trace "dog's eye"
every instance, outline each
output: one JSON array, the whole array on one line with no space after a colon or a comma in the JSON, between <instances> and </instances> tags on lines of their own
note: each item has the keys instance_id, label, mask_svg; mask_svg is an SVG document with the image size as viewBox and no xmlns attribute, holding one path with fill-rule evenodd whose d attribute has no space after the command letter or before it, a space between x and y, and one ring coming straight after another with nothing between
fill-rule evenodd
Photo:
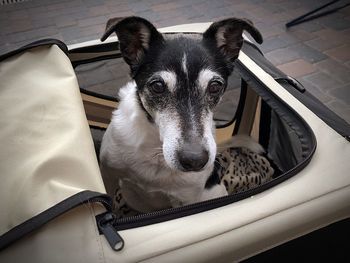
<instances>
[{"instance_id":1,"label":"dog's eye","mask_svg":"<svg viewBox=\"0 0 350 263\"><path fill-rule=\"evenodd\" d=\"M212 95L214 95L219 94L222 89L223 89L224 85L222 82L215 80L211 81L208 85L208 92Z\"/></svg>"},{"instance_id":2,"label":"dog's eye","mask_svg":"<svg viewBox=\"0 0 350 263\"><path fill-rule=\"evenodd\" d=\"M149 85L150 88L153 93L158 93L156 94L164 93L165 91L165 85L162 81L156 80L157 81L152 81Z\"/></svg>"}]
</instances>

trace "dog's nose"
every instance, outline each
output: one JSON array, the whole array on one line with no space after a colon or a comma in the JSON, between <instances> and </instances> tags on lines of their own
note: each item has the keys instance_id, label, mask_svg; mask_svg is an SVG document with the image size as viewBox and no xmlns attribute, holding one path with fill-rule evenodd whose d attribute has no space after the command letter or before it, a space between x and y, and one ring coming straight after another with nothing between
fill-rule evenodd
<instances>
[{"instance_id":1,"label":"dog's nose","mask_svg":"<svg viewBox=\"0 0 350 263\"><path fill-rule=\"evenodd\" d=\"M179 152L178 150L178 158L179 162L186 172L187 171L198 171L202 169L206 164L207 163L209 158L209 154L207 150L197 144L185 144Z\"/></svg>"}]
</instances>

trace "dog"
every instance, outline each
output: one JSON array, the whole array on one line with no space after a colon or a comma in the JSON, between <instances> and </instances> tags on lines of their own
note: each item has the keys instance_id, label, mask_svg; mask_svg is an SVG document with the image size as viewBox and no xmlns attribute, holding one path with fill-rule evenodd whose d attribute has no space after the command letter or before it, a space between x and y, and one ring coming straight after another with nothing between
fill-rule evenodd
<instances>
[{"instance_id":1,"label":"dog","mask_svg":"<svg viewBox=\"0 0 350 263\"><path fill-rule=\"evenodd\" d=\"M249 20L232 18L213 23L203 34L162 34L148 21L139 17L112 18L107 22L106 31L100 40L103 41L114 32L118 35L120 53L130 68L131 81L121 88L119 94L120 102L117 110L113 112L111 122L103 137L100 153L100 163L102 176L108 193L113 195L116 187L120 188L127 203L132 209L145 213L166 208L182 206L227 195L225 187L215 180L214 165L217 149L215 139L215 126L213 118L213 111L225 92L228 78L233 69L233 63L237 58L243 43L242 31L246 30L258 43L262 43L262 36ZM237 145L260 151L259 145L248 138L231 141L230 146Z\"/></svg>"}]
</instances>

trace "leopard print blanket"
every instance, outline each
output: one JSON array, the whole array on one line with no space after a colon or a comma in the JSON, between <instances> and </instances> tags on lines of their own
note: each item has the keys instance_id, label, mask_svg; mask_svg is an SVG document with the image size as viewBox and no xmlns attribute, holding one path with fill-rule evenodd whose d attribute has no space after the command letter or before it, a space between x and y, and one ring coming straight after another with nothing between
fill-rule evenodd
<instances>
[{"instance_id":1,"label":"leopard print blanket","mask_svg":"<svg viewBox=\"0 0 350 263\"><path fill-rule=\"evenodd\" d=\"M259 154L253 152L248 149L244 148L231 148L217 156L216 160L220 163L220 167L218 173L221 179L221 183L224 184L229 195L232 194L248 190L256 187L272 179L274 171L269 162L265 157Z\"/></svg>"},{"instance_id":2,"label":"leopard print blanket","mask_svg":"<svg viewBox=\"0 0 350 263\"><path fill-rule=\"evenodd\" d=\"M218 154L216 160L218 168L217 172L221 182L225 187L229 195L254 188L269 181L273 178L274 170L267 159L263 156L254 152L253 152L246 148L230 148L223 152ZM118 218L128 217L137 215L140 213L128 207L128 206L122 196L120 189L116 189L113 202L113 210Z\"/></svg>"}]
</instances>

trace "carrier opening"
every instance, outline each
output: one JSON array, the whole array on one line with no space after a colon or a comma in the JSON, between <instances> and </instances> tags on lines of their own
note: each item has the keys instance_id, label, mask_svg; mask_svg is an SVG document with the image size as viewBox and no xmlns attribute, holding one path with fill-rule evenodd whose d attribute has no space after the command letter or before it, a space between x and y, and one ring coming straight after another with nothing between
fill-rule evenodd
<instances>
[{"instance_id":1,"label":"carrier opening","mask_svg":"<svg viewBox=\"0 0 350 263\"><path fill-rule=\"evenodd\" d=\"M233 136L242 134L249 135L263 146L265 153L258 156L259 162L250 173L269 173L270 177L266 180L253 177L250 183L249 178L245 185L241 184L237 189L231 186L231 191L229 196L176 208L171 208L151 213L142 214L124 213L121 220L117 225L117 229L122 229L154 223L196 213L231 203L252 196L270 188L295 175L309 163L316 146L316 140L310 128L300 116L289 106L284 103L271 92L241 63L237 61L233 73L230 77L227 89L222 100L216 109L214 116L216 127L216 140L218 145L228 140ZM95 46L74 51L72 60L80 86L86 112L95 146L96 154L98 158L103 134L110 120L111 112L118 106L118 88L122 87L129 79L128 74L129 70L117 50L111 56L111 50L116 50L116 46L108 42L103 50L100 45L97 51ZM228 172L229 164L222 173L233 173L234 167ZM118 199L120 194L116 191L113 196ZM247 160L255 156L243 153L247 156ZM237 184L229 180L225 184ZM123 209L123 202L117 208ZM219 166L224 164L221 159ZM221 154L219 147L217 154ZM267 161L267 165L262 164Z\"/></svg>"}]
</instances>

